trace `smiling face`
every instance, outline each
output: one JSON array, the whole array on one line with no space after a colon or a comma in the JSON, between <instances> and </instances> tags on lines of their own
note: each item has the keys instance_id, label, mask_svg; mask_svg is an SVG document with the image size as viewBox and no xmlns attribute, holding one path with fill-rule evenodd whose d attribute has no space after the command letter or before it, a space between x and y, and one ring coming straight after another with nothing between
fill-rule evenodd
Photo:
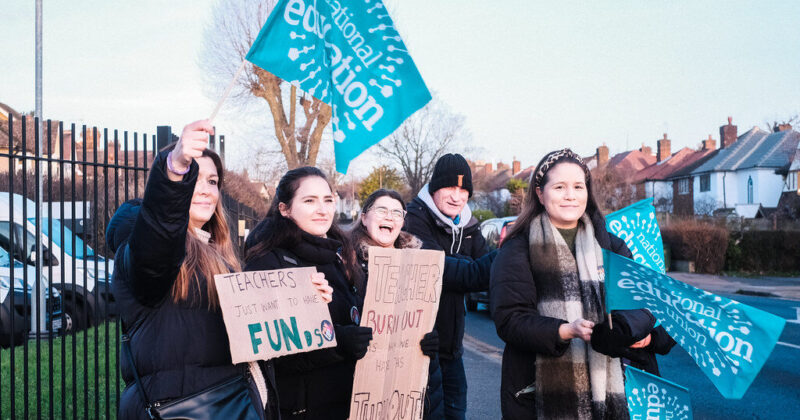
<instances>
[{"instance_id":1,"label":"smiling face","mask_svg":"<svg viewBox=\"0 0 800 420\"><path fill-rule=\"evenodd\" d=\"M469 191L457 186L453 186L451 187L447 187L436 190L432 196L434 203L441 213L451 218L454 218L459 215L466 204L469 197Z\"/></svg>"},{"instance_id":2,"label":"smiling face","mask_svg":"<svg viewBox=\"0 0 800 420\"><path fill-rule=\"evenodd\" d=\"M568 229L576 227L579 220L586 210L588 195L584 171L578 164L564 162L557 164L547 172L547 182L543 187L536 187L536 193L547 213L552 224L557 228Z\"/></svg>"},{"instance_id":3,"label":"smiling face","mask_svg":"<svg viewBox=\"0 0 800 420\"><path fill-rule=\"evenodd\" d=\"M362 214L361 221L371 239L378 245L386 248L393 247L395 242L401 231L404 219L404 211L401 203L393 198L388 196L382 196L377 199L366 213Z\"/></svg>"},{"instance_id":4,"label":"smiling face","mask_svg":"<svg viewBox=\"0 0 800 420\"><path fill-rule=\"evenodd\" d=\"M292 220L302 230L314 236L325 237L333 222L335 211L335 201L330 186L324 179L317 176L309 176L301 180L293 198L288 206L284 203L279 203L279 210L283 216Z\"/></svg>"},{"instance_id":5,"label":"smiling face","mask_svg":"<svg viewBox=\"0 0 800 420\"><path fill-rule=\"evenodd\" d=\"M208 222L214 214L219 197L219 177L213 160L209 157L200 157L195 159L199 167L199 172L193 195L189 212L189 222L191 227L200 228Z\"/></svg>"}]
</instances>

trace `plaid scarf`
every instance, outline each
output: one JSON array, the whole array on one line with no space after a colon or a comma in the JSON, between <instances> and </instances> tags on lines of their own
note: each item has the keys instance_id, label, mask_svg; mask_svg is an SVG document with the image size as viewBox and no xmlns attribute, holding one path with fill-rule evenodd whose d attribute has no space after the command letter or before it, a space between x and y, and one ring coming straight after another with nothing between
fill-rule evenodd
<instances>
[{"instance_id":1,"label":"plaid scarf","mask_svg":"<svg viewBox=\"0 0 800 420\"><path fill-rule=\"evenodd\" d=\"M541 315L565 320L569 323L580 317L598 323L603 320L603 264L601 248L595 238L592 224L588 216L583 215L576 238L576 257L573 256L561 235L551 223L549 217L544 213L536 217L530 225L529 238L530 259L538 296L537 309ZM537 419L629 419L625 396L621 361L596 352L587 343L577 338L572 340L566 352L561 357L536 356L535 396Z\"/></svg>"}]
</instances>

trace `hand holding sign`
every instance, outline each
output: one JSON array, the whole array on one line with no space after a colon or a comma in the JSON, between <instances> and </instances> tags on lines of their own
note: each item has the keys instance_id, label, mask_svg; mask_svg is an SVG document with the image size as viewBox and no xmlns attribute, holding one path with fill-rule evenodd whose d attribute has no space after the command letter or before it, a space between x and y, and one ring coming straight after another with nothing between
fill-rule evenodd
<instances>
[{"instance_id":1,"label":"hand holding sign","mask_svg":"<svg viewBox=\"0 0 800 420\"><path fill-rule=\"evenodd\" d=\"M214 279L230 344L232 361L236 363L270 359L275 357L336 346L334 331L327 305L324 300L326 294L330 297L329 287L324 276L320 277L312 267L279 270L245 272L216 275Z\"/></svg>"},{"instance_id":2,"label":"hand holding sign","mask_svg":"<svg viewBox=\"0 0 800 420\"><path fill-rule=\"evenodd\" d=\"M325 278L324 273L314 272L311 276L311 281L315 286L321 297L323 302L327 304L332 301L332 297L333 289Z\"/></svg>"}]
</instances>

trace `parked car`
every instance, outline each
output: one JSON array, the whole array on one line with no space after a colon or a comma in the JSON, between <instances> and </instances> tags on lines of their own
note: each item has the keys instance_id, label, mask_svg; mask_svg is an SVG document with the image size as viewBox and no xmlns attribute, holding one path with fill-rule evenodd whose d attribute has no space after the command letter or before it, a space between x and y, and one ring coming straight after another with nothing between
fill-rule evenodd
<instances>
[{"instance_id":1,"label":"parked car","mask_svg":"<svg viewBox=\"0 0 800 420\"><path fill-rule=\"evenodd\" d=\"M517 215L508 217L488 219L481 223L481 233L485 238L490 251L496 249L500 246L508 231L514 225ZM489 291L482 292L471 292L466 295L466 308L470 311L476 311L479 303L489 304Z\"/></svg>"},{"instance_id":2,"label":"parked car","mask_svg":"<svg viewBox=\"0 0 800 420\"><path fill-rule=\"evenodd\" d=\"M15 343L22 343L30 329L30 320L32 304L34 297L34 288L32 284L35 279L35 268L11 259L9 254L0 247L0 347L10 347L12 335ZM49 327L54 334L60 334L70 331L72 327L71 316L67 313L62 313L62 299L57 289L51 287L43 277L40 287L45 289L45 325ZM12 264L14 268L13 281L11 270ZM12 326L12 316L15 318ZM52 325L49 323L52 318Z\"/></svg>"},{"instance_id":3,"label":"parked car","mask_svg":"<svg viewBox=\"0 0 800 420\"><path fill-rule=\"evenodd\" d=\"M77 330L89 327L111 315L116 314L115 301L111 292L110 277L107 273L113 273L113 262L95 254L94 250L66 226L62 226L59 220L40 217L42 228L41 248L42 276L50 276L52 286L60 292L65 310L72 315L72 324ZM0 191L0 246L9 252L13 257L29 266L34 266L38 257L35 251L35 210L36 206L34 202L19 195ZM13 217L9 212L11 198L15 207ZM25 205L27 221L23 219L22 210ZM15 246L11 249L11 237ZM63 261L58 260L63 254Z\"/></svg>"}]
</instances>

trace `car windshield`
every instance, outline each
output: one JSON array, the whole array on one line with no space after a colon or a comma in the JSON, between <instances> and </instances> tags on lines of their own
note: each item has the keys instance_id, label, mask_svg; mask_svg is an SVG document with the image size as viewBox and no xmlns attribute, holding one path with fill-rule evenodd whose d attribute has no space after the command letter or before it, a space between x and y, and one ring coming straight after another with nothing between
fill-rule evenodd
<instances>
[{"instance_id":1,"label":"car windshield","mask_svg":"<svg viewBox=\"0 0 800 420\"><path fill-rule=\"evenodd\" d=\"M54 244L60 246L67 255L77 258L83 258L94 255L92 248L87 245L85 246L86 254L84 256L84 243L81 238L74 234L65 226L63 227L64 239L61 238L61 233L62 225L58 219L52 219L53 236L49 234L50 223L49 218L41 218L43 234L51 237ZM32 223L35 223L35 217L27 219ZM73 239L75 250L73 253ZM45 239L44 243L46 246L47 242Z\"/></svg>"},{"instance_id":2,"label":"car windshield","mask_svg":"<svg viewBox=\"0 0 800 420\"><path fill-rule=\"evenodd\" d=\"M5 267L9 267L11 264L10 256L6 250L2 248L0 248L0 266Z\"/></svg>"}]
</instances>

